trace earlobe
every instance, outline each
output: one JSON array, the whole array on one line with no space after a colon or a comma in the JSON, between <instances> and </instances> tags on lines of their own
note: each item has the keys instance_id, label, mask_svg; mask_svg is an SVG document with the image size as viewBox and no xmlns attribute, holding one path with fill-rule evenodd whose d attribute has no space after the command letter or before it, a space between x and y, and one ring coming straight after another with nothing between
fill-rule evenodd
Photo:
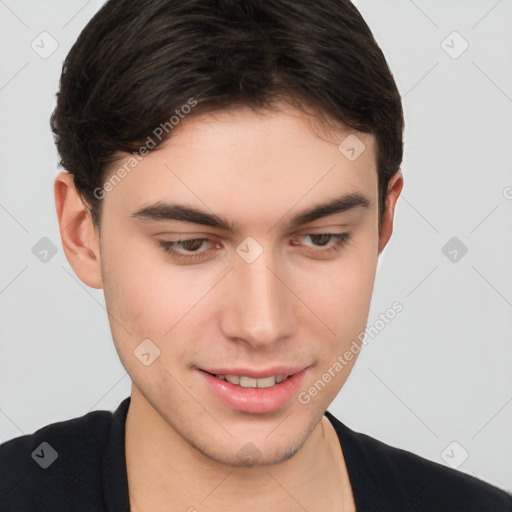
<instances>
[{"instance_id":1,"label":"earlobe","mask_svg":"<svg viewBox=\"0 0 512 512\"><path fill-rule=\"evenodd\" d=\"M56 211L60 230L63 249L67 259L73 269L82 282L93 288L102 289L101 267L99 245L99 235L95 229L90 214L76 190L72 175L65 170L56 176L54 183L54 191Z\"/></svg>"},{"instance_id":2,"label":"earlobe","mask_svg":"<svg viewBox=\"0 0 512 512\"><path fill-rule=\"evenodd\" d=\"M394 212L397 201L403 187L403 175L399 169L390 181L388 185L386 199L386 206L383 215L381 228L379 236L378 253L380 255L390 239L393 229Z\"/></svg>"}]
</instances>

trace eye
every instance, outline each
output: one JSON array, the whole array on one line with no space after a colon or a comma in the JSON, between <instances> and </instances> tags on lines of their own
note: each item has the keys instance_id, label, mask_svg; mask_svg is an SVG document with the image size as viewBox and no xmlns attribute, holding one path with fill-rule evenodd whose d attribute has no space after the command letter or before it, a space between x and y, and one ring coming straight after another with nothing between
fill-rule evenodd
<instances>
[{"instance_id":1,"label":"eye","mask_svg":"<svg viewBox=\"0 0 512 512\"><path fill-rule=\"evenodd\" d=\"M174 247L178 247L188 252L197 252L201 247L206 239L196 238L198 239L191 239L178 241L174 242L170 242Z\"/></svg>"},{"instance_id":2,"label":"eye","mask_svg":"<svg viewBox=\"0 0 512 512\"><path fill-rule=\"evenodd\" d=\"M187 260L192 260L205 257L203 255L205 251L199 251L205 242L214 243L206 238L195 238L193 239L187 239L174 241L158 240L157 245L163 249L166 253L171 254L173 258ZM182 250L184 253L177 250L177 248Z\"/></svg>"},{"instance_id":3,"label":"eye","mask_svg":"<svg viewBox=\"0 0 512 512\"><path fill-rule=\"evenodd\" d=\"M313 245L304 245L305 249L305 252L314 255L321 255L319 256L330 255L338 251L350 242L350 235L347 233L320 233L318 234L308 234L300 236L303 238L309 238ZM293 241L292 241L292 245L300 245Z\"/></svg>"},{"instance_id":4,"label":"eye","mask_svg":"<svg viewBox=\"0 0 512 512\"><path fill-rule=\"evenodd\" d=\"M312 234L304 235L305 237L309 237L311 241L313 241L314 245L321 247L327 246L329 242L334 240L334 245L338 245L338 244L347 242L347 233L339 234L324 233L320 234Z\"/></svg>"}]
</instances>

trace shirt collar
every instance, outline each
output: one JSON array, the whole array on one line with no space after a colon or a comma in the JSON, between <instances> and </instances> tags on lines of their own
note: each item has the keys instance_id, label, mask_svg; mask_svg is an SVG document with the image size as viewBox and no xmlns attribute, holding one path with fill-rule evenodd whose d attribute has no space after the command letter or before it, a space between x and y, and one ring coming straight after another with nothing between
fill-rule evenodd
<instances>
[{"instance_id":1,"label":"shirt collar","mask_svg":"<svg viewBox=\"0 0 512 512\"><path fill-rule=\"evenodd\" d=\"M125 450L125 428L126 418L131 397L127 397L121 403L113 415L111 429L103 459L102 472L104 498L108 512L130 512Z\"/></svg>"}]
</instances>

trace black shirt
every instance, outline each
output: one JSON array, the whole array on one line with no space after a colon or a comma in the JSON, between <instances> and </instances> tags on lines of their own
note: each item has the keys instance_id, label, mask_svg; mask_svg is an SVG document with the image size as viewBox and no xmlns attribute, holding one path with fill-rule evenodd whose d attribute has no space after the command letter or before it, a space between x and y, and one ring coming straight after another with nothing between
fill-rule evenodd
<instances>
[{"instance_id":1,"label":"black shirt","mask_svg":"<svg viewBox=\"0 0 512 512\"><path fill-rule=\"evenodd\" d=\"M129 397L122 401L116 411L92 411L80 417L47 425L33 433L12 439L0 445L0 512L130 512L125 455L125 421L130 401ZM512 512L512 496L496 487L463 473L425 459L406 451L392 447L361 433L354 432L327 411L325 415L334 427L342 446L357 512Z\"/></svg>"}]
</instances>

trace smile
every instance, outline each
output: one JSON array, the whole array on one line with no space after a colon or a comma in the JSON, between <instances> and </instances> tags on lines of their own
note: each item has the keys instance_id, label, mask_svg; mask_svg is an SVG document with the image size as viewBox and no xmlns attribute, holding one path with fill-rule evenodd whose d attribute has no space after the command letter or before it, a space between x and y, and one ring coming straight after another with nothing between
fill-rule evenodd
<instances>
[{"instance_id":1,"label":"smile","mask_svg":"<svg viewBox=\"0 0 512 512\"><path fill-rule=\"evenodd\" d=\"M304 378L310 367L281 368L262 372L246 371L239 369L240 373L232 373L212 372L195 368L197 372L202 379L208 391L212 393L224 406L237 411L252 414L260 414L274 412L289 403L298 391ZM250 372L253 375L245 375Z\"/></svg>"},{"instance_id":2,"label":"smile","mask_svg":"<svg viewBox=\"0 0 512 512\"><path fill-rule=\"evenodd\" d=\"M219 379L228 381L232 384L240 386L246 388L266 388L271 387L284 381L289 376L285 374L275 375L263 378L254 378L246 376L232 375L222 375L218 374L214 376Z\"/></svg>"}]
</instances>

